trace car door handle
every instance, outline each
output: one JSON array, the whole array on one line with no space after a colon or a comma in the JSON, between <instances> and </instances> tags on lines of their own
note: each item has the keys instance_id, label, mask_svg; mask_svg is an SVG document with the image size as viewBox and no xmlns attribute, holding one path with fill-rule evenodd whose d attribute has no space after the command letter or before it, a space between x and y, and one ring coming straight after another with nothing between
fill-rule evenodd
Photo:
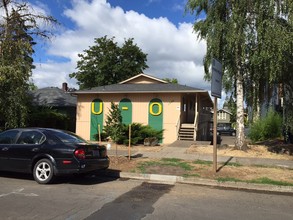
<instances>
[{"instance_id":1,"label":"car door handle","mask_svg":"<svg viewBox=\"0 0 293 220\"><path fill-rule=\"evenodd\" d=\"M39 148L33 148L32 151L35 152L39 150Z\"/></svg>"},{"instance_id":2,"label":"car door handle","mask_svg":"<svg viewBox=\"0 0 293 220\"><path fill-rule=\"evenodd\" d=\"M1 151L8 151L9 148L5 147L1 149L3 150Z\"/></svg>"}]
</instances>

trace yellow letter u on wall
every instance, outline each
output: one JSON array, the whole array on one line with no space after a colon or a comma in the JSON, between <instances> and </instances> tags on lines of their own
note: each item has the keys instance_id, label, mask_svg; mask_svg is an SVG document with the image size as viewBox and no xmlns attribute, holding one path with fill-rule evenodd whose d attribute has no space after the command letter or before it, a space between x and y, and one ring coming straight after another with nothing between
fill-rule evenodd
<instances>
[{"instance_id":1,"label":"yellow letter u on wall","mask_svg":"<svg viewBox=\"0 0 293 220\"><path fill-rule=\"evenodd\" d=\"M102 113L103 108L103 104L101 101L99 104L99 110L97 113L95 110L95 103L93 102L92 101L91 106L92 113L98 115Z\"/></svg>"}]
</instances>

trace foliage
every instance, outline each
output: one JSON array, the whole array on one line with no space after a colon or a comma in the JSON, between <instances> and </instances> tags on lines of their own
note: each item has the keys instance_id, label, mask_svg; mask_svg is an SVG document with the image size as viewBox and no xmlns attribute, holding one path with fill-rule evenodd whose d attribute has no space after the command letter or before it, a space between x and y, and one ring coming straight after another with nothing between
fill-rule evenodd
<instances>
[{"instance_id":1,"label":"foliage","mask_svg":"<svg viewBox=\"0 0 293 220\"><path fill-rule=\"evenodd\" d=\"M263 118L258 120L251 125L250 130L248 136L253 142L260 141L268 140L269 139L273 139L281 136L282 120L282 119L277 113L272 110L269 110L266 117Z\"/></svg>"},{"instance_id":2,"label":"foliage","mask_svg":"<svg viewBox=\"0 0 293 220\"><path fill-rule=\"evenodd\" d=\"M244 114L243 97L247 102L248 106L252 107L253 111L258 111L265 100L268 101L271 95L270 90L277 83L287 83L281 79L290 74L290 63L292 59L293 46L292 42L293 36L293 5L292 1L253 0L228 2L224 0L215 1L203 0L188 0L186 9L195 15L198 20L194 25L194 29L199 38L207 40L207 52L204 58L205 75L205 79L211 80L211 73L209 69L213 58L217 58L223 64L223 84L226 91L235 92L237 107L237 116L236 114L237 130L236 146L240 149L245 149L244 128ZM203 14L207 14L204 19L199 19Z\"/></svg>"},{"instance_id":3,"label":"foliage","mask_svg":"<svg viewBox=\"0 0 293 220\"><path fill-rule=\"evenodd\" d=\"M178 80L175 78L163 78L163 80L169 83L174 84L178 84Z\"/></svg>"},{"instance_id":4,"label":"foliage","mask_svg":"<svg viewBox=\"0 0 293 220\"><path fill-rule=\"evenodd\" d=\"M0 95L0 113L1 117L0 120L5 124L5 128L21 127L26 126L28 114L28 101L29 79L32 73L32 69L34 68L32 54L34 53L33 46L36 44L33 37L34 36L48 37L48 33L46 30L42 30L38 24L38 22L44 21L50 23L54 23L57 21L51 17L40 14L33 14L27 3L23 3L13 2L9 0L0 0L0 8L3 13L0 19Z\"/></svg>"},{"instance_id":5,"label":"foliage","mask_svg":"<svg viewBox=\"0 0 293 220\"><path fill-rule=\"evenodd\" d=\"M28 126L33 127L41 127L56 128L65 130L69 130L70 119L67 115L59 112L57 110L46 107L33 107L29 115L28 122Z\"/></svg>"},{"instance_id":6,"label":"foliage","mask_svg":"<svg viewBox=\"0 0 293 220\"><path fill-rule=\"evenodd\" d=\"M111 108L109 109L109 113L107 116L106 120L106 124L104 127L104 133L107 135L116 143L120 140L123 134L123 128L121 111L118 105L112 102L111 103Z\"/></svg>"},{"instance_id":7,"label":"foliage","mask_svg":"<svg viewBox=\"0 0 293 220\"><path fill-rule=\"evenodd\" d=\"M133 145L140 144L144 144L145 137L146 138L154 137L157 138L159 140L161 140L162 139L163 131L164 130L158 131L147 125L143 125L140 123L132 123L131 126L131 144ZM124 134L119 141L120 144L123 144L122 143L126 145L129 143L129 126L127 125L123 125L123 134Z\"/></svg>"},{"instance_id":8,"label":"foliage","mask_svg":"<svg viewBox=\"0 0 293 220\"><path fill-rule=\"evenodd\" d=\"M143 53L139 47L134 43L132 38L126 40L120 48L114 40L114 37L110 38L105 36L100 38L96 38L94 42L95 44L88 49L83 51L85 52L78 55L80 59L77 63L77 72L71 73L69 76L72 78L76 78L81 89L90 88L100 86L108 85L117 83L127 79L141 72L148 67L146 63L147 59L147 54Z\"/></svg>"}]
</instances>

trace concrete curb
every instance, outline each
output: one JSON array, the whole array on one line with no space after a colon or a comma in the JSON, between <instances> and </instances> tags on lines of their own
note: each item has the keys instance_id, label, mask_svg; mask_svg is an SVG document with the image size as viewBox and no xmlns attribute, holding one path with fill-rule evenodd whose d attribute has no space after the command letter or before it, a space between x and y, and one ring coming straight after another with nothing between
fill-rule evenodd
<instances>
[{"instance_id":1,"label":"concrete curb","mask_svg":"<svg viewBox=\"0 0 293 220\"><path fill-rule=\"evenodd\" d=\"M173 184L177 183L186 184L191 184L203 186L214 187L226 189L244 190L248 191L252 191L272 193L293 194L293 186L279 186L263 184L258 184L238 182L219 182L216 180L205 179L193 177L184 177L171 175L149 174L144 174L124 172L119 172L105 171L101 173L106 176L121 178L125 178L142 180L167 184Z\"/></svg>"}]
</instances>

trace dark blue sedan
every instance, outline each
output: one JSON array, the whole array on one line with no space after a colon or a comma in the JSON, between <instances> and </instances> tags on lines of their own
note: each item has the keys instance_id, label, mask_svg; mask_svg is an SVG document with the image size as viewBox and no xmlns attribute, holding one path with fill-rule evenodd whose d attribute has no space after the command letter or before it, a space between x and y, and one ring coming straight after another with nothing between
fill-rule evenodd
<instances>
[{"instance_id":1,"label":"dark blue sedan","mask_svg":"<svg viewBox=\"0 0 293 220\"><path fill-rule=\"evenodd\" d=\"M36 182L42 184L51 183L55 176L69 174L89 173L101 169L108 169L110 161L107 155L107 148L103 145L93 144L89 143L75 134L67 131L45 128L20 128L18 129L12 129L0 133L0 171L7 171L32 173Z\"/></svg>"}]
</instances>

